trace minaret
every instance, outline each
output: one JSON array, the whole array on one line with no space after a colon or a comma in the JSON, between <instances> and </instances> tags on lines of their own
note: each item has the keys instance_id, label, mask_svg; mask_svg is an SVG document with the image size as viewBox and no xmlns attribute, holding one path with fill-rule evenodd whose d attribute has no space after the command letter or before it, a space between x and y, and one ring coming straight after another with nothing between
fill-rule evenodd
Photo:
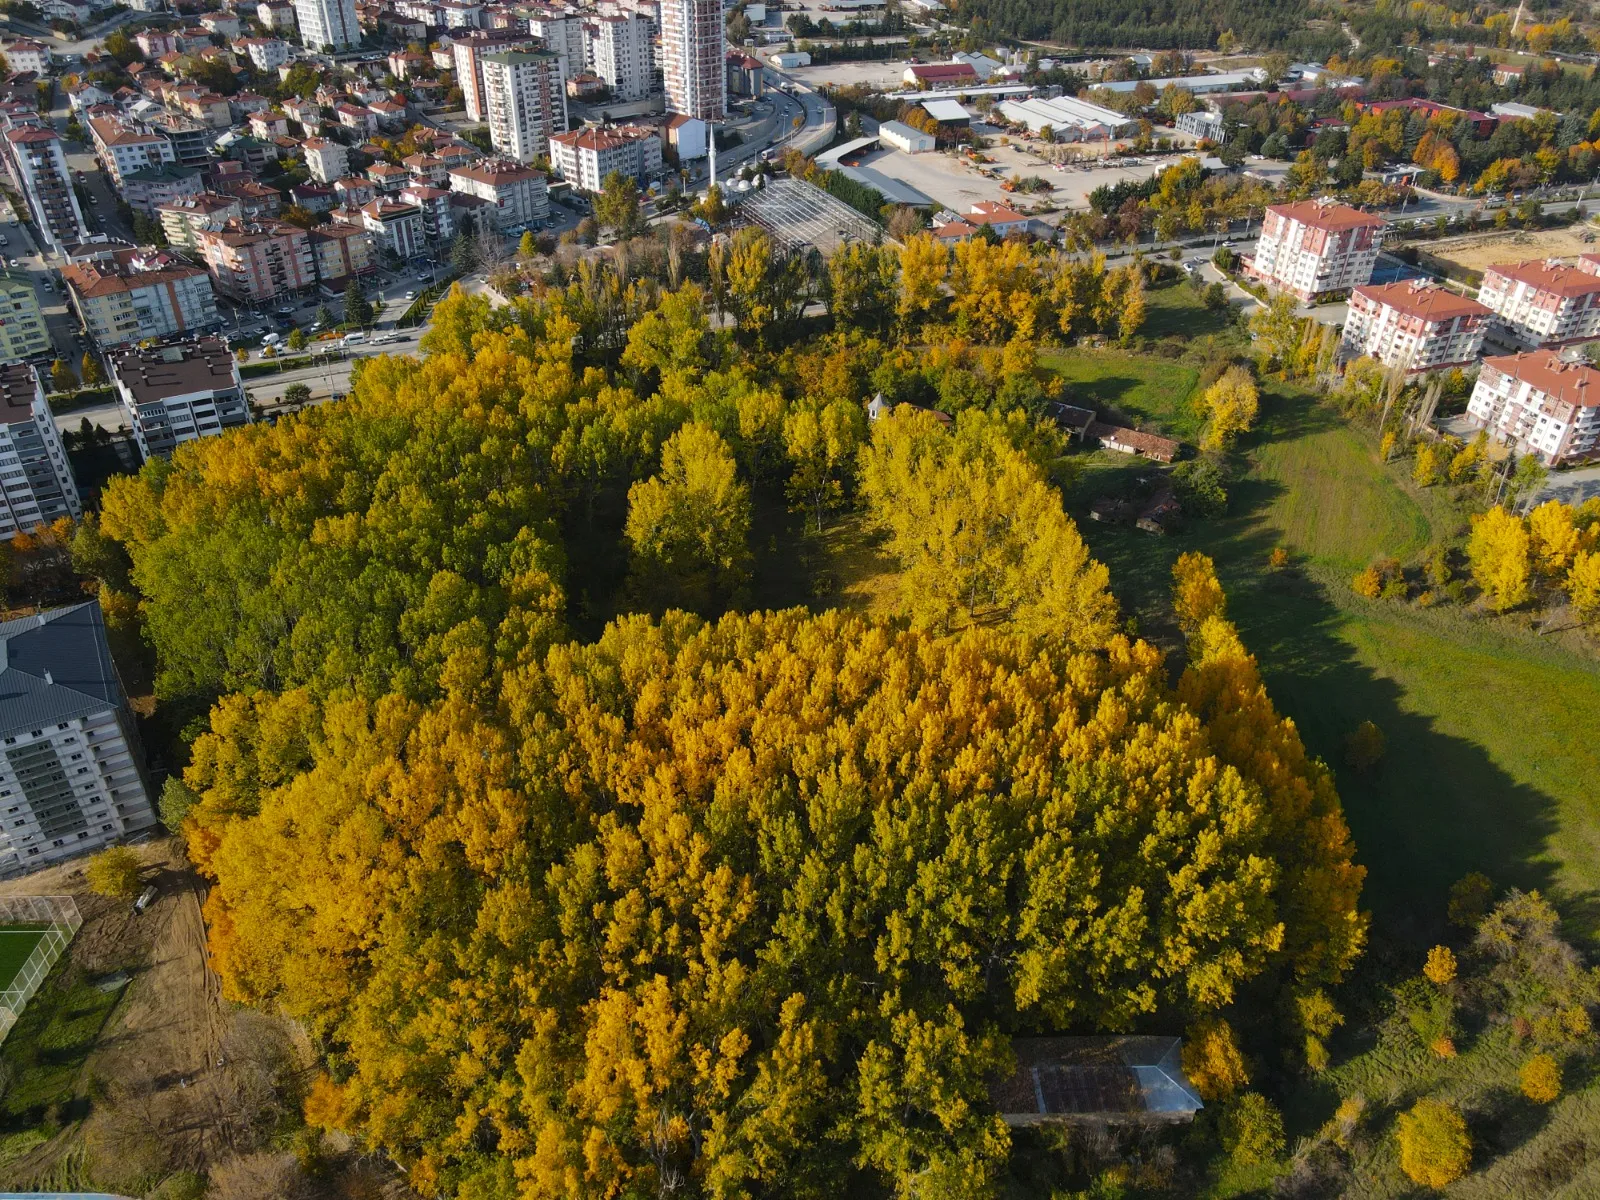
<instances>
[{"instance_id":1,"label":"minaret","mask_svg":"<svg viewBox=\"0 0 1600 1200\"><path fill-rule=\"evenodd\" d=\"M709 169L708 192L710 188L716 186L716 162L715 129L713 123L707 122L709 157Z\"/></svg>"}]
</instances>

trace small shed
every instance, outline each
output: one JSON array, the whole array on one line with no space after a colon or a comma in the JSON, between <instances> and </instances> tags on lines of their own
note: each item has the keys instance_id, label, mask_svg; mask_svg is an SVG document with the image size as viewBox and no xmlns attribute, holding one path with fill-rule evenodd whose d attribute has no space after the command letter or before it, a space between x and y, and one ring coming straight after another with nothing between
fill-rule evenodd
<instances>
[{"instance_id":1,"label":"small shed","mask_svg":"<svg viewBox=\"0 0 1600 1200\"><path fill-rule=\"evenodd\" d=\"M1017 1038L1012 1045L1018 1067L1012 1075L991 1080L990 1098L1004 1121L1011 1126L1054 1124L1099 1125L1123 1124L1158 1125L1189 1122L1204 1103L1182 1072L1180 1037L1132 1035L1112 1036Z\"/></svg>"},{"instance_id":2,"label":"small shed","mask_svg":"<svg viewBox=\"0 0 1600 1200\"><path fill-rule=\"evenodd\" d=\"M774 66L780 69L792 69L811 65L811 57L809 52L799 51L788 51L784 52L776 52L770 56Z\"/></svg>"}]
</instances>

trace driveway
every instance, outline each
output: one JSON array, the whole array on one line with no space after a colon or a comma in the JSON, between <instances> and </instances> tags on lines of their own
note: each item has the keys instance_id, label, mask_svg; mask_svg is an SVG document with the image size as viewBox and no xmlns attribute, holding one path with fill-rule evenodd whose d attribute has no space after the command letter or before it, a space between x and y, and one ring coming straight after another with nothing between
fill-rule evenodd
<instances>
[{"instance_id":1,"label":"driveway","mask_svg":"<svg viewBox=\"0 0 1600 1200\"><path fill-rule=\"evenodd\" d=\"M1600 497L1600 465L1552 473L1536 499L1535 504L1554 499L1576 506L1591 498Z\"/></svg>"}]
</instances>

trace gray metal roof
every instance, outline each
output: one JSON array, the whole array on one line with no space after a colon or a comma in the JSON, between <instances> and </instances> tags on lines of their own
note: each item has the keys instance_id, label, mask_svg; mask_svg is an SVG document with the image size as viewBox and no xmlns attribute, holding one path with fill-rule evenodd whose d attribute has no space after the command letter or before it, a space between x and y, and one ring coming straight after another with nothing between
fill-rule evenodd
<instances>
[{"instance_id":1,"label":"gray metal roof","mask_svg":"<svg viewBox=\"0 0 1600 1200\"><path fill-rule=\"evenodd\" d=\"M121 706L123 697L109 649L99 603L92 601L0 623L0 736L98 713Z\"/></svg>"}]
</instances>

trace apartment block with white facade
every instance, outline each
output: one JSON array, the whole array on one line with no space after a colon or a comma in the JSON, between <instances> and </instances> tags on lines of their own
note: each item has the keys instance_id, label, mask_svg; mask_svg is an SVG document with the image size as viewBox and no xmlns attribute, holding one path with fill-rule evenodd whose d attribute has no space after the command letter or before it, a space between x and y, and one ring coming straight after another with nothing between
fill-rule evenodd
<instances>
[{"instance_id":1,"label":"apartment block with white facade","mask_svg":"<svg viewBox=\"0 0 1600 1200\"><path fill-rule=\"evenodd\" d=\"M40 126L25 126L5 131L6 166L25 198L36 225L50 249L58 251L65 245L80 243L88 237L88 230L73 187L60 139L53 129Z\"/></svg>"},{"instance_id":2,"label":"apartment block with white facade","mask_svg":"<svg viewBox=\"0 0 1600 1200\"><path fill-rule=\"evenodd\" d=\"M549 51L499 51L482 58L487 115L492 145L497 152L526 165L549 151L550 137L568 128L565 90L558 57Z\"/></svg>"},{"instance_id":3,"label":"apartment block with white facade","mask_svg":"<svg viewBox=\"0 0 1600 1200\"><path fill-rule=\"evenodd\" d=\"M0 361L25 361L43 357L52 353L52 343L33 282L22 272L0 271Z\"/></svg>"},{"instance_id":4,"label":"apartment block with white facade","mask_svg":"<svg viewBox=\"0 0 1600 1200\"><path fill-rule=\"evenodd\" d=\"M247 52L253 66L259 71L275 71L290 60L290 46L284 41L277 38L247 38L233 42L235 49L242 48Z\"/></svg>"},{"instance_id":5,"label":"apartment block with white facade","mask_svg":"<svg viewBox=\"0 0 1600 1200\"><path fill-rule=\"evenodd\" d=\"M532 8L527 10L527 25L529 33L541 40L545 49L557 55L561 65L563 81L571 79L585 69L586 61L582 16L559 8Z\"/></svg>"},{"instance_id":6,"label":"apartment block with white facade","mask_svg":"<svg viewBox=\"0 0 1600 1200\"><path fill-rule=\"evenodd\" d=\"M178 161L178 156L170 138L136 122L115 116L92 117L88 123L99 162L111 179L115 189L120 193L127 175L144 168Z\"/></svg>"},{"instance_id":7,"label":"apartment block with white facade","mask_svg":"<svg viewBox=\"0 0 1600 1200\"><path fill-rule=\"evenodd\" d=\"M423 254L427 250L425 225L422 210L417 204L405 203L379 197L360 207L362 227L372 235L374 246L400 260L407 260Z\"/></svg>"},{"instance_id":8,"label":"apartment block with white facade","mask_svg":"<svg viewBox=\"0 0 1600 1200\"><path fill-rule=\"evenodd\" d=\"M481 199L494 206L495 226L503 233L519 233L547 219L550 211L547 179L543 173L507 160L490 160L479 163L450 168L449 185L452 191Z\"/></svg>"},{"instance_id":9,"label":"apartment block with white facade","mask_svg":"<svg viewBox=\"0 0 1600 1200\"><path fill-rule=\"evenodd\" d=\"M1553 259L1490 266L1485 270L1477 299L1495 312L1497 329L1518 346L1533 348L1600 339L1600 266L1600 256L1586 255L1574 266Z\"/></svg>"},{"instance_id":10,"label":"apartment block with white facade","mask_svg":"<svg viewBox=\"0 0 1600 1200\"><path fill-rule=\"evenodd\" d=\"M1277 290L1288 291L1307 301L1334 293L1347 292L1368 283L1377 258L1384 221L1379 217L1324 199L1267 206L1254 257L1245 259L1246 272Z\"/></svg>"},{"instance_id":11,"label":"apartment block with white facade","mask_svg":"<svg viewBox=\"0 0 1600 1200\"><path fill-rule=\"evenodd\" d=\"M1519 454L1532 453L1550 467L1600 460L1600 371L1583 361L1568 361L1554 350L1536 350L1485 358L1468 405L1468 418L1497 442L1511 447Z\"/></svg>"},{"instance_id":12,"label":"apartment block with white facade","mask_svg":"<svg viewBox=\"0 0 1600 1200\"><path fill-rule=\"evenodd\" d=\"M52 61L52 52L49 46L44 43L25 38L5 43L0 48L12 73L32 71L42 76L49 72Z\"/></svg>"},{"instance_id":13,"label":"apartment block with white facade","mask_svg":"<svg viewBox=\"0 0 1600 1200\"><path fill-rule=\"evenodd\" d=\"M320 51L330 49L336 52L357 48L361 43L361 36L354 0L294 0L295 15L302 45L310 49Z\"/></svg>"},{"instance_id":14,"label":"apartment block with white facade","mask_svg":"<svg viewBox=\"0 0 1600 1200\"><path fill-rule=\"evenodd\" d=\"M209 337L196 340L122 351L111 358L111 377L125 415L129 418L136 442L144 458L169 455L178 445L252 422L237 364L226 344L217 338Z\"/></svg>"},{"instance_id":15,"label":"apartment block with white facade","mask_svg":"<svg viewBox=\"0 0 1600 1200\"><path fill-rule=\"evenodd\" d=\"M633 178L641 187L660 173L662 166L661 142L656 130L637 126L620 126L604 129L591 128L554 136L551 140L551 160L558 172L577 189L592 192L601 192L606 178L614 172Z\"/></svg>"},{"instance_id":16,"label":"apartment block with white facade","mask_svg":"<svg viewBox=\"0 0 1600 1200\"><path fill-rule=\"evenodd\" d=\"M0 834L0 876L15 875L101 847L156 824L151 788L144 769L135 724L112 660L99 604L93 600L0 623Z\"/></svg>"},{"instance_id":17,"label":"apartment block with white facade","mask_svg":"<svg viewBox=\"0 0 1600 1200\"><path fill-rule=\"evenodd\" d=\"M1406 280L1383 285L1368 284L1355 289L1350 298L1341 346L1341 355L1352 358L1365 355L1408 374L1465 365L1477 359L1492 312L1485 306L1438 284L1417 280Z\"/></svg>"},{"instance_id":18,"label":"apartment block with white facade","mask_svg":"<svg viewBox=\"0 0 1600 1200\"><path fill-rule=\"evenodd\" d=\"M307 167L313 179L324 184L348 176L350 172L348 148L339 142L324 138L309 138L302 145Z\"/></svg>"},{"instance_id":19,"label":"apartment block with white facade","mask_svg":"<svg viewBox=\"0 0 1600 1200\"><path fill-rule=\"evenodd\" d=\"M221 322L209 273L166 252L145 249L115 253L112 258L69 264L60 273L88 335L103 349L142 340L167 338L216 327Z\"/></svg>"},{"instance_id":20,"label":"apartment block with white facade","mask_svg":"<svg viewBox=\"0 0 1600 1200\"><path fill-rule=\"evenodd\" d=\"M614 101L631 102L646 99L653 89L652 28L649 20L636 14L597 17L585 22L586 64L607 83Z\"/></svg>"},{"instance_id":21,"label":"apartment block with white facade","mask_svg":"<svg viewBox=\"0 0 1600 1200\"><path fill-rule=\"evenodd\" d=\"M0 367L0 466L0 539L6 540L63 517L81 517L82 505L64 446L47 403L42 379L35 367L15 361Z\"/></svg>"},{"instance_id":22,"label":"apartment block with white facade","mask_svg":"<svg viewBox=\"0 0 1600 1200\"><path fill-rule=\"evenodd\" d=\"M502 51L520 49L533 50L538 48L538 39L526 33L472 30L453 38L450 51L458 86L462 89L464 109L470 120L480 122L487 120L487 102L484 88L483 59L485 55Z\"/></svg>"},{"instance_id":23,"label":"apartment block with white facade","mask_svg":"<svg viewBox=\"0 0 1600 1200\"><path fill-rule=\"evenodd\" d=\"M660 7L661 33L661 60L668 111L710 121L723 119L727 114L726 42L723 0L662 0Z\"/></svg>"}]
</instances>

